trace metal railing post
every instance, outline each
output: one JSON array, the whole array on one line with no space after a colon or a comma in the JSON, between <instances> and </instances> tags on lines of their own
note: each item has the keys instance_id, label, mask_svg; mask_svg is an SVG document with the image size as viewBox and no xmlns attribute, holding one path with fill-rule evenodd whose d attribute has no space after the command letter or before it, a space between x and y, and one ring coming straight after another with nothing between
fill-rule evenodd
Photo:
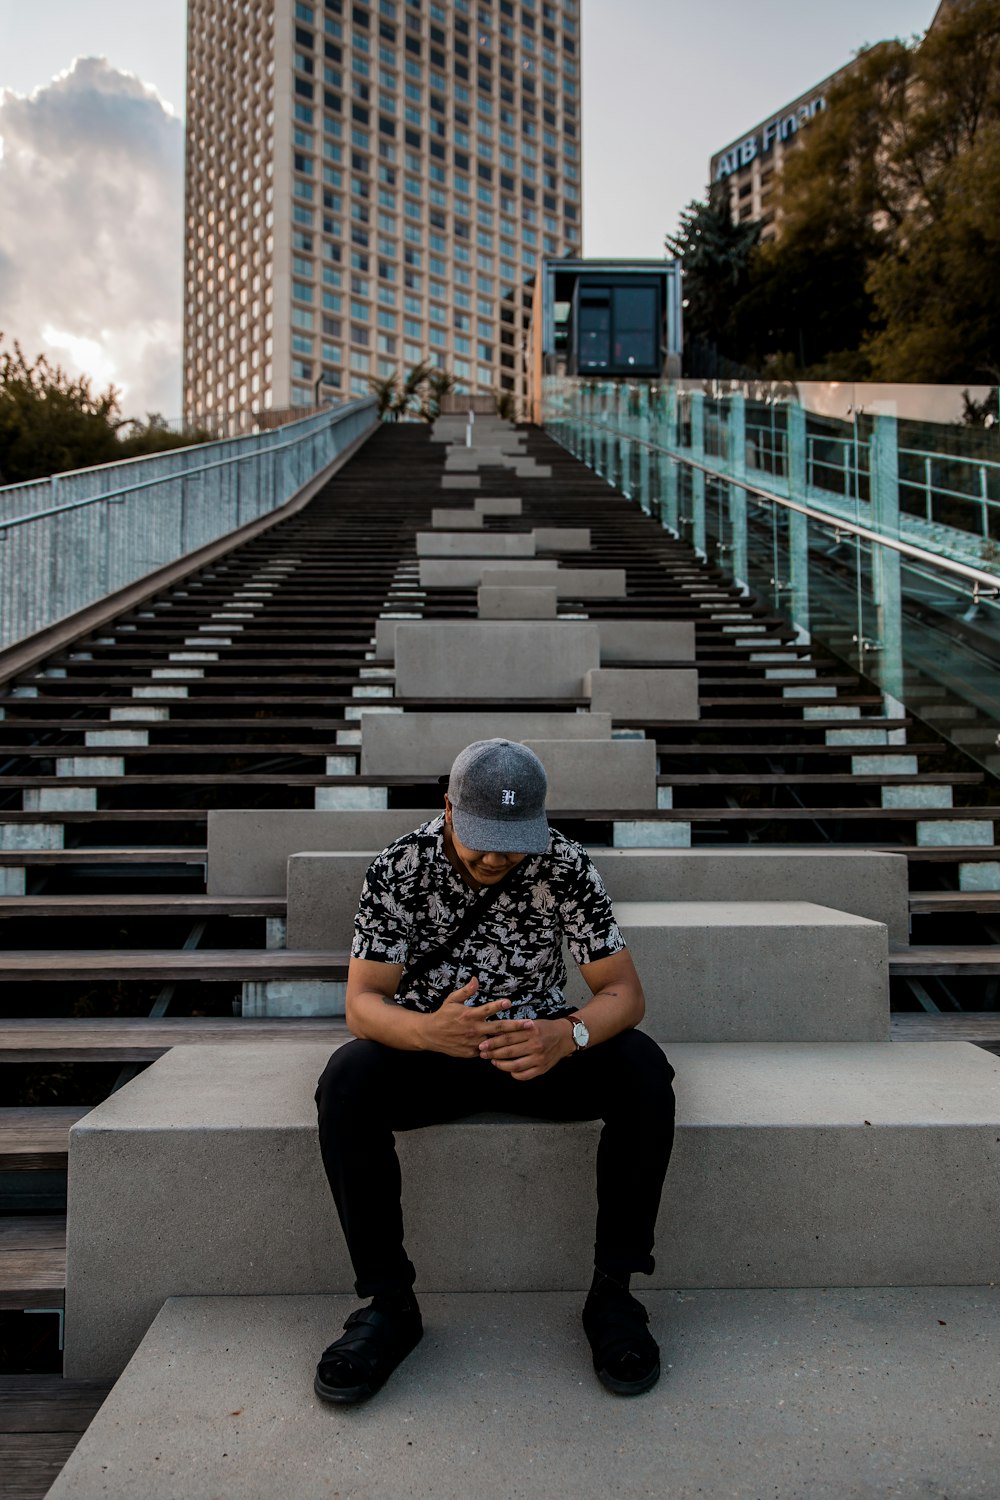
<instances>
[{"instance_id":1,"label":"metal railing post","mask_svg":"<svg viewBox=\"0 0 1000 1500\"><path fill-rule=\"evenodd\" d=\"M730 529L730 555L728 566L736 582L744 591L748 590L747 513L746 491L737 483L728 485L728 514ZM744 479L746 471L746 401L742 392L734 392L729 398L727 407L729 468L734 479Z\"/></svg>"},{"instance_id":2,"label":"metal railing post","mask_svg":"<svg viewBox=\"0 0 1000 1500\"><path fill-rule=\"evenodd\" d=\"M882 689L898 700L903 696L901 559L899 552L884 546L872 548L872 585L880 650L877 663L877 675ZM874 417L869 456L872 526L879 534L898 539L900 514L899 493L898 423L895 416L879 414Z\"/></svg>"},{"instance_id":3,"label":"metal railing post","mask_svg":"<svg viewBox=\"0 0 1000 1500\"><path fill-rule=\"evenodd\" d=\"M691 544L701 557L707 559L705 501L706 478L704 469L698 468L692 473L692 527ZM700 465L705 461L705 430L704 393L700 391L691 391L691 455Z\"/></svg>"}]
</instances>

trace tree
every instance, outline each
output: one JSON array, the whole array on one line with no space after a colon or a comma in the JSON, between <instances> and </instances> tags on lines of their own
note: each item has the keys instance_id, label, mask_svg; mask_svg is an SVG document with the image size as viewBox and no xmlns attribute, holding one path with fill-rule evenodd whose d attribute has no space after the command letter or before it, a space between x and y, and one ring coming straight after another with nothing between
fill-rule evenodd
<instances>
[{"instance_id":1,"label":"tree","mask_svg":"<svg viewBox=\"0 0 1000 1500\"><path fill-rule=\"evenodd\" d=\"M748 289L751 256L759 238L760 226L756 223L734 223L730 212L728 191L723 184L712 184L705 202L691 201L681 215L678 232L666 240L667 251L682 263L685 311L685 340L690 345L695 340L708 343L731 358L736 358L734 310Z\"/></svg>"},{"instance_id":2,"label":"tree","mask_svg":"<svg viewBox=\"0 0 1000 1500\"><path fill-rule=\"evenodd\" d=\"M369 377L369 385L378 402L378 411L381 418L396 421L407 416L413 416L432 423L440 413L442 398L457 385L457 380L453 374L431 365L429 361L423 360L415 366L403 378L399 372L387 377Z\"/></svg>"},{"instance_id":3,"label":"tree","mask_svg":"<svg viewBox=\"0 0 1000 1500\"><path fill-rule=\"evenodd\" d=\"M98 396L85 376L74 380L41 356L30 364L16 341L12 351L0 347L0 483L11 484L75 468L110 462L116 455L116 426L119 414L117 393L112 386Z\"/></svg>"},{"instance_id":4,"label":"tree","mask_svg":"<svg viewBox=\"0 0 1000 1500\"><path fill-rule=\"evenodd\" d=\"M146 423L121 418L117 391L112 387L97 395L87 377L72 378L41 354L30 364L17 341L6 350L0 333L0 484L10 484L209 440L206 432L173 433L160 414L148 413Z\"/></svg>"}]
</instances>

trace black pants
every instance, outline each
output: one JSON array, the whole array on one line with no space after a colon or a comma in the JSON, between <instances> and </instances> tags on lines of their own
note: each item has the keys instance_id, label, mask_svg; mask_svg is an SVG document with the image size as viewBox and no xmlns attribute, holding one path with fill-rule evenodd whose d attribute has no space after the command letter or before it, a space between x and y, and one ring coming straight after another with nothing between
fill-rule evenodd
<instances>
[{"instance_id":1,"label":"black pants","mask_svg":"<svg viewBox=\"0 0 1000 1500\"><path fill-rule=\"evenodd\" d=\"M655 1222L672 1143L674 1118L673 1071L659 1047L643 1033L628 1030L609 1041L565 1059L543 1076L522 1083L481 1059L458 1059L439 1054L399 1051L375 1042L356 1040L340 1048L331 1058L316 1089L321 1152L355 1271L357 1293L364 1298L414 1283L415 1271L404 1250L400 1173L393 1133L491 1110L558 1121L604 1119L597 1158L597 1217L595 1261L609 1275L652 1271Z\"/></svg>"}]
</instances>

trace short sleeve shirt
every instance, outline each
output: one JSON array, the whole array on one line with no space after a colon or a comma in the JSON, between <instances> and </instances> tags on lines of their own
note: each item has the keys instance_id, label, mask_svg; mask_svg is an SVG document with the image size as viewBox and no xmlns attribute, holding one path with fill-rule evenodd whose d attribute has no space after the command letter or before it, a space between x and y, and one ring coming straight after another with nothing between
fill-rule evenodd
<instances>
[{"instance_id":1,"label":"short sleeve shirt","mask_svg":"<svg viewBox=\"0 0 1000 1500\"><path fill-rule=\"evenodd\" d=\"M435 1010L447 994L477 976L479 1002L510 996L513 1018L542 1018L564 1014L563 990L567 978L563 949L565 944L576 964L589 964L626 948L600 875L582 846L552 829L548 851L527 857L517 868L511 889L502 890L456 952L407 984L406 967L443 944L467 911L483 894L467 886L446 856L443 814L387 847L370 865L361 894L352 949L353 956L405 967L394 1002L421 1013Z\"/></svg>"}]
</instances>

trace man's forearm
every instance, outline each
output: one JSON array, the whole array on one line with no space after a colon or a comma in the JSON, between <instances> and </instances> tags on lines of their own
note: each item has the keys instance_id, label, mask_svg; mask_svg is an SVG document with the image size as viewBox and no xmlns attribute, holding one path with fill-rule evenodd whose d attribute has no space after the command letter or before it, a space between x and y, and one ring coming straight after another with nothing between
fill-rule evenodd
<instances>
[{"instance_id":1,"label":"man's forearm","mask_svg":"<svg viewBox=\"0 0 1000 1500\"><path fill-rule=\"evenodd\" d=\"M645 1008L640 995L635 994L629 986L612 984L605 990L599 991L573 1013L584 1021L590 1034L590 1045L596 1045L606 1041L626 1030L634 1028L642 1019Z\"/></svg>"},{"instance_id":2,"label":"man's forearm","mask_svg":"<svg viewBox=\"0 0 1000 1500\"><path fill-rule=\"evenodd\" d=\"M363 1040L376 1041L397 1050L420 1051L426 1048L425 1036L427 1016L395 1003L382 994L372 991L364 991L350 995L347 1011L348 1026L355 1036Z\"/></svg>"}]
</instances>

